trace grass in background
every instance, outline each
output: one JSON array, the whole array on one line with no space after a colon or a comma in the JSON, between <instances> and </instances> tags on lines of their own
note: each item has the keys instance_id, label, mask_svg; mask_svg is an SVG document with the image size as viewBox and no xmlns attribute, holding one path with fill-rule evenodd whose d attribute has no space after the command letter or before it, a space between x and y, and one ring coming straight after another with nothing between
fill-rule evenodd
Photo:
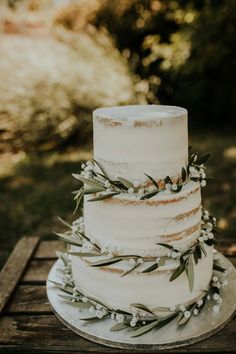
<instances>
[{"instance_id":1,"label":"grass in background","mask_svg":"<svg viewBox=\"0 0 236 354\"><path fill-rule=\"evenodd\" d=\"M0 238L1 242L0 257L0 266L3 264L18 239L24 235L37 235L41 237L51 237L54 231L62 230L63 226L56 220L59 215L64 219L71 220L79 214L73 215L74 205L72 191L78 188L78 182L72 178L71 173L79 171L81 161L89 159L91 155L91 145L81 150L75 147L65 152L57 152L31 157L22 153L17 156L5 156L1 162L0 178L1 182L0 187ZM235 183L236 171L236 147L234 137L206 133L208 134L192 135L189 143L200 153L211 151L212 157L209 162L208 174L215 176L214 180L209 182L207 186L203 191L203 198L204 206L209 209L220 218L219 224L223 237L234 238L236 231L236 207L235 203L236 197Z\"/></svg>"}]
</instances>

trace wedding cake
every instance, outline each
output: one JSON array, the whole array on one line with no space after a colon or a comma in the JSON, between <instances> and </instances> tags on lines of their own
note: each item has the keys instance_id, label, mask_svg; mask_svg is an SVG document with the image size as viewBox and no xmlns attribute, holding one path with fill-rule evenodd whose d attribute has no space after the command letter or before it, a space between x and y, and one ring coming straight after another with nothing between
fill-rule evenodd
<instances>
[{"instance_id":1,"label":"wedding cake","mask_svg":"<svg viewBox=\"0 0 236 354\"><path fill-rule=\"evenodd\" d=\"M201 187L205 186L207 181L205 164L210 154L199 156L188 149L187 110L180 107L156 105L134 105L96 109L93 114L94 139L94 159L82 164L82 172L73 176L82 183L81 188L74 193L78 208L83 203L83 216L75 220L67 233L58 236L70 244L69 254L74 287L72 300L77 301L89 309L92 317L102 318L109 316L119 323L113 328L119 330L123 326L137 328L137 336L161 324L157 312L161 309L166 311L165 323L180 314L179 324L185 323L194 314L196 316L210 297L209 292L213 284L215 299L215 311L219 311L220 299L218 289L220 285L216 275L212 280L214 232L216 221L207 211L202 211L201 196ZM224 271L221 267L216 265L218 271Z\"/></svg>"}]
</instances>

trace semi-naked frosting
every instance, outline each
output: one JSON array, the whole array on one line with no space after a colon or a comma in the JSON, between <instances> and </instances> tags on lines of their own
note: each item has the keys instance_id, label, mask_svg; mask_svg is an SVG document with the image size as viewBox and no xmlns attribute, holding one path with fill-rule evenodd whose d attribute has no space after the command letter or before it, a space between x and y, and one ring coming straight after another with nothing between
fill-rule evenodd
<instances>
[{"instance_id":1,"label":"semi-naked frosting","mask_svg":"<svg viewBox=\"0 0 236 354\"><path fill-rule=\"evenodd\" d=\"M107 199L92 202L87 201L96 195L87 195L84 199L84 220L85 234L102 249L107 249L114 255L136 255L144 257L168 257L169 250L156 243L166 243L184 252L195 244L200 236L202 211L201 206L201 192L199 183L187 180L181 191L174 193L168 190L162 191L150 199L140 200L140 195L133 193L122 193ZM188 159L187 111L179 107L151 105L103 108L96 110L93 115L94 131L94 157L101 165L111 179L121 176L131 181L138 181L143 184L147 181L146 172L156 180L163 179L167 176L173 177L180 176L182 167L186 167ZM96 298L113 308L128 309L131 303L140 303L151 307L166 306L188 303L198 298L208 286L212 275L212 266L213 262L212 247L206 246L206 254L194 266L194 288L190 292L186 272L171 282L170 276L178 266L179 262L170 258L166 260L165 265L158 268L150 273L141 273L149 262L143 264L131 273L122 278L122 274L130 268L129 261L124 261L107 266L95 267L90 266L91 262L96 260L89 257L72 256L72 269L76 287L88 296Z\"/></svg>"},{"instance_id":2,"label":"semi-naked frosting","mask_svg":"<svg viewBox=\"0 0 236 354\"><path fill-rule=\"evenodd\" d=\"M179 107L154 105L135 105L133 106L127 106L96 109L93 114L94 138L94 158L99 161L111 178L115 178L120 175L132 181L139 180L142 182L146 180L144 172L150 175L157 180L165 178L168 174L171 177L179 176L183 166L186 166L188 157L187 111Z\"/></svg>"},{"instance_id":3,"label":"semi-naked frosting","mask_svg":"<svg viewBox=\"0 0 236 354\"><path fill-rule=\"evenodd\" d=\"M107 246L112 249L119 251L120 254L139 254L143 255L152 254L157 255L161 252L165 252L167 250L156 246L156 242L162 242L167 243L172 241L178 244L184 243L186 247L186 242L194 240L199 236L199 232L201 220L201 197L199 184L192 182L188 182L184 187L180 193L176 194L166 192L162 192L150 199L144 200L140 200L140 198L126 194L120 195L98 202L86 202L91 196L85 197L84 210L85 233L91 238L95 240L102 248Z\"/></svg>"},{"instance_id":4,"label":"semi-naked frosting","mask_svg":"<svg viewBox=\"0 0 236 354\"><path fill-rule=\"evenodd\" d=\"M72 260L72 266L75 283L80 291L88 295L101 301L114 309L121 309L126 310L130 309L130 304L137 303L144 304L150 308L155 308L161 306L167 307L180 304L187 304L199 297L208 286L212 275L212 268L213 256L211 247L207 247L207 256L202 259L195 267L195 274L196 274L193 291L190 292L186 275L185 273L173 281L168 281L175 266L168 265L150 273L133 272L124 277L121 277L122 273L121 265L128 267L128 265L119 264L112 266L100 268L95 268L88 266L84 260L74 256Z\"/></svg>"}]
</instances>

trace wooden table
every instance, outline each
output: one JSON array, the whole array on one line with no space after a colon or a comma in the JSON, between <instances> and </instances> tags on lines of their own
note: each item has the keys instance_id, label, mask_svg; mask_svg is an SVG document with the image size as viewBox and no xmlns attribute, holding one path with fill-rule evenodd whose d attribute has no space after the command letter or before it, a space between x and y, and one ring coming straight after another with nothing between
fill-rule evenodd
<instances>
[{"instance_id":1,"label":"wooden table","mask_svg":"<svg viewBox=\"0 0 236 354\"><path fill-rule=\"evenodd\" d=\"M0 275L0 351L4 353L14 352L35 353L105 353L116 353L127 352L118 349L110 348L95 344L78 336L61 324L51 311L46 295L45 284L49 270L56 259L55 250L63 250L64 246L62 242L54 241L41 241L36 237L24 237L17 244L4 267ZM187 347L169 351L175 353L187 353L212 352L224 353L228 352L232 353L236 353L236 318L234 318L224 329L217 334L203 341ZM220 242L218 247L236 266L236 241L230 240ZM135 350L129 351L126 353L135 353Z\"/></svg>"}]
</instances>

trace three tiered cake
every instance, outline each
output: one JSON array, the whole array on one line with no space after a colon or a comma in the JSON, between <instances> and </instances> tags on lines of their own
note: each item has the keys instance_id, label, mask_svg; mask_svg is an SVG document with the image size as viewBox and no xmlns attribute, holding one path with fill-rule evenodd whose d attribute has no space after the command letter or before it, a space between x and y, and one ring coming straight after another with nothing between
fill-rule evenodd
<instances>
[{"instance_id":1,"label":"three tiered cake","mask_svg":"<svg viewBox=\"0 0 236 354\"><path fill-rule=\"evenodd\" d=\"M169 280L180 261L173 259L180 253L188 250L198 239L200 235L202 210L200 183L187 180L179 192L172 191L173 185L169 186L152 197L142 200L145 188L151 182L145 173L153 178L158 183L159 189L165 185L164 179L169 176L175 187L177 180L182 181L181 171L183 167L187 169L188 153L187 110L178 107L149 105L151 106L128 106L99 109L95 111L93 116L94 130L94 158L112 180L119 180L120 177L129 180L133 186L109 198L98 201L90 202L91 195L86 195L84 202L84 233L103 250L108 252L110 258L119 255L131 255L131 257L107 266L95 267L89 266L96 260L91 258L72 256L72 269L76 286L89 296L95 297L113 308L128 310L131 303L141 303L150 307L169 306L188 303L197 299L208 286L211 280L213 259L211 246L205 245L206 254L194 267L195 276L193 289L189 289L188 281L185 271L174 281ZM154 263L158 264L163 256L166 261L151 272L143 272ZM84 168L88 178L92 177L92 164ZM140 265L126 276L121 275L136 264ZM157 243L166 243L179 251L175 252ZM111 182L104 180L111 193L113 191ZM157 187L152 184L149 193ZM143 258L132 258L134 254ZM106 195L107 191L98 193Z\"/></svg>"},{"instance_id":2,"label":"three tiered cake","mask_svg":"<svg viewBox=\"0 0 236 354\"><path fill-rule=\"evenodd\" d=\"M94 159L82 164L82 172L73 176L83 184L75 194L77 208L84 204L83 216L73 222L66 234L59 234L60 238L70 244L68 260L62 257L67 273L72 272L63 287L69 294L71 301L77 303L81 309L86 309L87 313L83 320L112 319L114 323L110 330L115 331L128 328L133 330L132 337L139 336L155 328L160 328L176 318L178 325L185 325L193 315L198 315L208 300L213 301L213 311L218 312L222 301L219 290L224 285L217 276L213 274L213 259L214 232L216 228L216 220L207 210L203 211L201 203L201 188L206 185L206 162L210 154L200 156L188 150L187 111L181 107L153 105L136 105L96 109L93 115L94 137ZM216 261L214 268L218 273L225 270Z\"/></svg>"}]
</instances>

